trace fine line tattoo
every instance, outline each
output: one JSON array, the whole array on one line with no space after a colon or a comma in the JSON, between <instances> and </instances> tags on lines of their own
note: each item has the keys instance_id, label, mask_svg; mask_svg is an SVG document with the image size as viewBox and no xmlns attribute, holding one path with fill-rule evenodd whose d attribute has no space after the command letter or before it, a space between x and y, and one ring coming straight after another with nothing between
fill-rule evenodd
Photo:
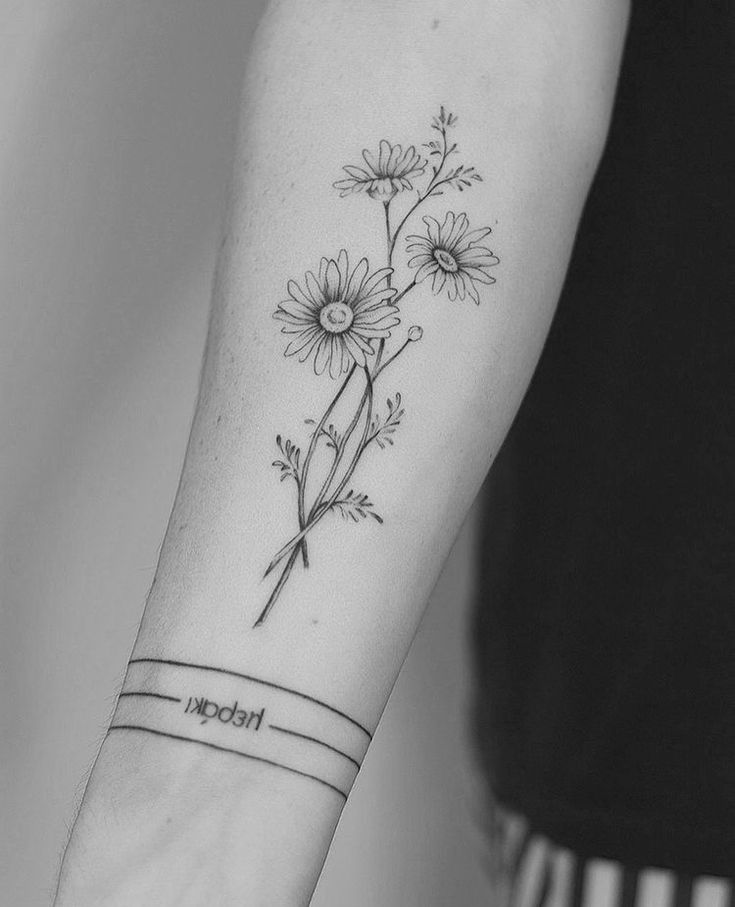
<instances>
[{"instance_id":1,"label":"fine line tattoo","mask_svg":"<svg viewBox=\"0 0 735 907\"><path fill-rule=\"evenodd\" d=\"M434 135L418 152L413 144L406 148L381 140L377 156L364 149L362 166L345 165L345 177L333 184L343 198L360 192L383 205L380 221L386 244L386 264L373 272L364 256L353 267L345 248L334 259L323 257L316 272L308 271L301 282L292 279L287 282L288 298L279 304L273 317L283 323L281 331L291 337L283 355L311 361L316 376L326 373L340 384L319 420L305 419L310 431L304 454L298 444L280 434L275 438L279 456L273 463L283 481L294 480L298 530L277 552L266 569L265 577L281 565L281 575L253 626L262 626L283 590L300 556L304 568L309 568L308 536L328 513L338 513L344 520L384 522L369 496L351 486L353 475L368 448L391 446L405 412L400 392L388 396L382 414L374 406L376 382L408 347L423 339L423 327L410 325L392 353L386 343L402 325L400 304L421 285L429 285L434 295L446 293L450 301L470 299L480 305L478 285L496 282L489 272L500 260L482 243L492 230L488 227L471 230L467 214L447 211L442 223L430 216L423 216L424 232L406 236L407 266L415 272L412 279L400 290L393 286L398 241L410 219L426 201L454 188L461 193L483 179L474 167L454 163L459 148L450 135L458 119L442 107L431 125ZM363 388L353 414L344 427L336 426L333 413L353 382L360 382ZM327 456L320 479L310 475L320 441ZM394 228L392 205L402 203L404 211ZM319 488L307 505L307 481ZM400 196L410 198L408 206Z\"/></svg>"},{"instance_id":2,"label":"fine line tattoo","mask_svg":"<svg viewBox=\"0 0 735 907\"><path fill-rule=\"evenodd\" d=\"M213 750L229 753L318 782L345 797L354 781L371 738L369 731L349 715L316 697L268 680L217 666L153 657L140 657L130 661L110 731L153 735L181 742L197 743Z\"/></svg>"},{"instance_id":3,"label":"fine line tattoo","mask_svg":"<svg viewBox=\"0 0 735 907\"><path fill-rule=\"evenodd\" d=\"M108 733L118 731L137 731L177 741L197 744L218 751L235 755L298 775L318 783L332 790L345 800L348 794L336 786L319 777L282 764L270 759L255 755L235 748L223 746L209 742L148 727L137 725L120 724L111 726Z\"/></svg>"},{"instance_id":4,"label":"fine line tattoo","mask_svg":"<svg viewBox=\"0 0 735 907\"><path fill-rule=\"evenodd\" d=\"M182 702L181 698L166 695L154 692L144 691L128 691L119 693L121 698L128 697L143 697L154 698L176 702Z\"/></svg>"},{"instance_id":5,"label":"fine line tattoo","mask_svg":"<svg viewBox=\"0 0 735 907\"><path fill-rule=\"evenodd\" d=\"M129 666L150 664L193 669L227 675L239 679L262 685L300 698L320 706L351 723L371 741L372 735L362 724L335 707L317 698L278 683L217 666L205 665L177 660L148 657L139 657L129 660Z\"/></svg>"},{"instance_id":6,"label":"fine line tattoo","mask_svg":"<svg viewBox=\"0 0 735 907\"><path fill-rule=\"evenodd\" d=\"M350 761L359 769L360 763L348 754L326 742L312 736L308 735L272 724L268 724L270 728L276 731L290 735L313 743L326 748L342 756Z\"/></svg>"}]
</instances>

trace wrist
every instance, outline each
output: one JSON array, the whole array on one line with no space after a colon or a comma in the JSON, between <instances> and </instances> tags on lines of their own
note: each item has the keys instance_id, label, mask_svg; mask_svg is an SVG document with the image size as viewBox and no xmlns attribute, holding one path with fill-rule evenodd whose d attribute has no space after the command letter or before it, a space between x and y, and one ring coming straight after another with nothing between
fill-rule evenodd
<instances>
[{"instance_id":1,"label":"wrist","mask_svg":"<svg viewBox=\"0 0 735 907\"><path fill-rule=\"evenodd\" d=\"M186 907L204 904L295 907L308 904L343 804L327 792L297 777L200 747L150 736L110 735L105 741L92 774L64 859L55 907L146 907Z\"/></svg>"}]
</instances>

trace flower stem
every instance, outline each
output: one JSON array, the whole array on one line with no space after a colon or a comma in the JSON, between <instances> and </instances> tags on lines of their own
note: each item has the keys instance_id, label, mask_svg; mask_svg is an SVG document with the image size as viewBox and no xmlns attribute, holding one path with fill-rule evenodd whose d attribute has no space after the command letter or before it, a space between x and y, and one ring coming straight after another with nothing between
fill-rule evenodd
<instances>
[{"instance_id":1,"label":"flower stem","mask_svg":"<svg viewBox=\"0 0 735 907\"><path fill-rule=\"evenodd\" d=\"M278 598L290 575L298 556L299 550L304 550L305 546L305 540L302 545L298 546L292 551L284 569L264 608L253 625L253 628L260 626L264 623L274 605Z\"/></svg>"},{"instance_id":2,"label":"flower stem","mask_svg":"<svg viewBox=\"0 0 735 907\"><path fill-rule=\"evenodd\" d=\"M284 545L270 563L265 573L266 577L287 555L292 553L311 530L332 507L351 477L365 448L371 425L373 393L373 381L369 371L366 366L366 388L351 424L350 433L354 430L363 410L367 406L367 410L364 427L361 439L345 472L339 483L326 502L314 503L305 527ZM276 588L280 592L279 586L283 587L280 581ZM326 492L327 482L322 490Z\"/></svg>"},{"instance_id":3,"label":"flower stem","mask_svg":"<svg viewBox=\"0 0 735 907\"><path fill-rule=\"evenodd\" d=\"M321 418L312 435L305 459L298 491L298 514L299 528L303 529L306 523L305 505L306 483L309 467L319 439L327 420L346 388L357 366L353 364L353 366ZM307 544L305 540L301 547L303 558L304 567L309 567Z\"/></svg>"},{"instance_id":4,"label":"flower stem","mask_svg":"<svg viewBox=\"0 0 735 907\"><path fill-rule=\"evenodd\" d=\"M386 343L385 338L381 338L376 355L372 376L374 381L385 366L381 366L382 359ZM396 304L408 294L416 285L415 279L409 284L393 299L392 304ZM387 361L392 361L398 353L396 353Z\"/></svg>"},{"instance_id":5,"label":"flower stem","mask_svg":"<svg viewBox=\"0 0 735 907\"><path fill-rule=\"evenodd\" d=\"M375 381L379 375L379 374L383 372L385 368L393 362L408 345L410 345L411 341L407 339L396 352L387 359L373 374L373 381Z\"/></svg>"},{"instance_id":6,"label":"flower stem","mask_svg":"<svg viewBox=\"0 0 735 907\"><path fill-rule=\"evenodd\" d=\"M368 390L366 383L366 388L358 407L342 438L337 452L326 479L310 510L309 521L322 502L342 460L347 445L356 427L365 404ZM365 371L367 376L367 380L371 381L367 365Z\"/></svg>"},{"instance_id":7,"label":"flower stem","mask_svg":"<svg viewBox=\"0 0 735 907\"><path fill-rule=\"evenodd\" d=\"M442 134L443 148L441 161L432 178L423 193L419 192L418 198L402 219L395 230L389 245L389 266L392 259L398 237L408 220L421 204L435 192L438 187L448 180L437 181L451 152L447 141L446 128L442 128Z\"/></svg>"},{"instance_id":8,"label":"flower stem","mask_svg":"<svg viewBox=\"0 0 735 907\"><path fill-rule=\"evenodd\" d=\"M419 193L418 199L408 211L398 225L392 237L389 248L389 261L392 261L396 243L399 235L408 220L411 216L423 202L428 197L429 191L424 194Z\"/></svg>"},{"instance_id":9,"label":"flower stem","mask_svg":"<svg viewBox=\"0 0 735 907\"><path fill-rule=\"evenodd\" d=\"M388 258L388 264L390 268L391 250L391 240L390 217L390 200L383 202L384 206L386 234L387 236ZM390 286L390 274L387 278Z\"/></svg>"},{"instance_id":10,"label":"flower stem","mask_svg":"<svg viewBox=\"0 0 735 907\"><path fill-rule=\"evenodd\" d=\"M392 305L396 305L402 299L416 286L416 281L415 279L405 287L391 302Z\"/></svg>"},{"instance_id":11,"label":"flower stem","mask_svg":"<svg viewBox=\"0 0 735 907\"><path fill-rule=\"evenodd\" d=\"M392 269L392 257L395 241L391 234L389 209L390 207L390 201L384 202L385 220L387 247L387 268ZM373 374L376 374L382 358L385 346L385 338L381 338L378 344L378 348L373 369ZM388 286L392 286L392 270L387 277Z\"/></svg>"}]
</instances>

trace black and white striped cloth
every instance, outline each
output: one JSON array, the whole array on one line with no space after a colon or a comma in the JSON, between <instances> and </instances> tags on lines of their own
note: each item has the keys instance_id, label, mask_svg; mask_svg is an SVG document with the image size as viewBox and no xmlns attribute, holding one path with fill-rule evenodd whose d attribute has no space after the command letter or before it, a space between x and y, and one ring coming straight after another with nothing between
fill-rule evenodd
<instances>
[{"instance_id":1,"label":"black and white striped cloth","mask_svg":"<svg viewBox=\"0 0 735 907\"><path fill-rule=\"evenodd\" d=\"M735 907L735 880L719 877L683 875L669 870L652 868L634 869L612 860L579 858L571 851L556 845L544 836L531 832L525 820L504 812L495 816L496 824L492 835L495 851L492 874L498 890L493 907Z\"/></svg>"}]
</instances>

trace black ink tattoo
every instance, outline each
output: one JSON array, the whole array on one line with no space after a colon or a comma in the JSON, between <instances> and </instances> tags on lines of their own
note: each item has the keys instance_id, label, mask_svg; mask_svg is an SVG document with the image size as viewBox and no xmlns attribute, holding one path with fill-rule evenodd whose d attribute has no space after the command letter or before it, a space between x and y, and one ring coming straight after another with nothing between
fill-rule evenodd
<instances>
[{"instance_id":1,"label":"black ink tattoo","mask_svg":"<svg viewBox=\"0 0 735 907\"><path fill-rule=\"evenodd\" d=\"M220 752L229 753L278 768L312 780L336 792L342 799L347 800L347 794L339 788L319 777L297 769L285 766L273 760L257 756L234 748L217 745L210 742L175 734L144 726L119 724L111 726L108 732L121 731L138 731L173 740L198 744Z\"/></svg>"},{"instance_id":2,"label":"black ink tattoo","mask_svg":"<svg viewBox=\"0 0 735 907\"><path fill-rule=\"evenodd\" d=\"M408 222L422 204L452 188L462 192L483 179L474 167L451 163L459 148L449 136L458 119L442 107L430 126L436 135L423 145L423 157L413 145L407 148L381 140L377 156L364 149L362 166L344 166L345 177L333 184L343 198L361 192L382 205L387 254L385 266L372 272L365 256L353 267L344 248L335 259L323 258L316 273L308 271L301 283L291 279L287 285L288 298L279 304L273 316L284 324L280 331L292 336L283 355L297 357L301 363L311 359L315 375L326 374L342 382L319 420L306 420L311 430L304 454L296 443L278 434L276 440L279 456L272 464L280 471L281 482L291 478L296 485L298 530L276 554L265 571L266 576L283 563L279 579L254 625L263 625L301 556L304 568L309 566L308 535L327 514L334 512L357 523L369 519L383 523L368 495L349 486L364 452L374 443L381 449L390 444L404 414L400 393L388 398L384 416L374 410L375 385L384 372L408 346L422 340L423 328L412 324L393 353L386 351L386 343L402 322L400 304L417 286L430 284L434 296L445 292L451 301L469 298L479 305L478 285L496 282L488 271L500 261L482 242L491 232L489 227L471 230L466 213L446 212L443 222L424 215L425 232L407 236L408 267L415 272L412 280L400 291L392 285L397 242ZM331 422L338 403L353 380L365 384L353 415L344 429ZM331 453L311 503L307 507L307 483L320 441ZM403 194L414 198L395 227L391 227L393 206Z\"/></svg>"},{"instance_id":3,"label":"black ink tattoo","mask_svg":"<svg viewBox=\"0 0 735 907\"><path fill-rule=\"evenodd\" d=\"M159 658L137 658L131 660L110 731L145 733L181 742L189 742L265 764L317 782L346 798L371 738L370 732L352 717L320 699L271 681L219 667Z\"/></svg>"}]
</instances>

